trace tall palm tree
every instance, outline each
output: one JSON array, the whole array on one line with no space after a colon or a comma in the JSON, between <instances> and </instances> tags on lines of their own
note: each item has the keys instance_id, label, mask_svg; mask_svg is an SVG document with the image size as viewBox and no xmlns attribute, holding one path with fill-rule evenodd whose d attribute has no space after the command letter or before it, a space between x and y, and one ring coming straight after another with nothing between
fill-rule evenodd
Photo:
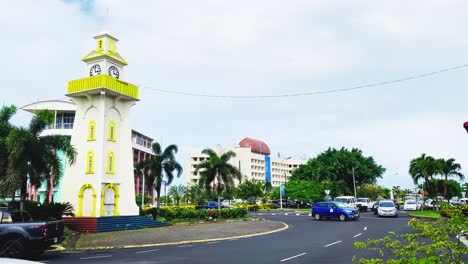
<instances>
[{"instance_id":1,"label":"tall palm tree","mask_svg":"<svg viewBox=\"0 0 468 264\"><path fill-rule=\"evenodd\" d=\"M15 181L12 177L7 177L11 168L11 163L9 160L7 147L6 143L6 139L9 134L13 128L13 126L10 122L11 117L16 113L16 107L12 105L10 106L3 106L0 110L0 183L1 189L0 191L6 195L12 194L13 201L15 197L15 191L19 186L19 182Z\"/></svg>"},{"instance_id":2,"label":"tall palm tree","mask_svg":"<svg viewBox=\"0 0 468 264\"><path fill-rule=\"evenodd\" d=\"M195 170L195 176L200 171L200 177L199 182L200 186L204 186L207 191L211 190L211 184L214 183L216 184L216 190L218 198L218 210L220 209L221 199L221 193L223 188L229 189L234 186L234 179L241 181L242 176L240 172L237 167L229 163L230 159L237 155L232 151L228 151L219 156L213 149L207 148L202 151L202 153L208 155L208 159L196 165Z\"/></svg>"},{"instance_id":3,"label":"tall palm tree","mask_svg":"<svg viewBox=\"0 0 468 264\"><path fill-rule=\"evenodd\" d=\"M55 151L63 151L69 163L73 164L76 156L76 152L70 144L69 139L64 136L49 136L39 137L40 133L50 124L53 122L54 116L50 111L44 110L40 110L32 119L28 128L14 127L7 137L6 142L7 149L12 170L9 176L20 180L20 209L23 209L28 180L32 186L38 188L44 180L49 180L51 175L62 175L62 167L59 158L55 155Z\"/></svg>"},{"instance_id":4,"label":"tall palm tree","mask_svg":"<svg viewBox=\"0 0 468 264\"><path fill-rule=\"evenodd\" d=\"M448 199L447 195L448 181L448 177L454 176L459 178L459 180L464 180L464 175L460 172L461 168L460 164L455 162L455 159L451 158L447 160L443 159L439 159L437 160L440 172L445 179L444 182L444 196Z\"/></svg>"},{"instance_id":5,"label":"tall palm tree","mask_svg":"<svg viewBox=\"0 0 468 264\"><path fill-rule=\"evenodd\" d=\"M168 195L172 198L176 205L177 206L179 206L180 202L185 198L187 192L187 188L183 185L177 185L175 186L171 186L169 189Z\"/></svg>"},{"instance_id":6,"label":"tall palm tree","mask_svg":"<svg viewBox=\"0 0 468 264\"><path fill-rule=\"evenodd\" d=\"M187 189L187 194L188 198L192 204L199 204L200 201L203 200L204 196L204 189L197 184L192 184L194 185L190 185Z\"/></svg>"},{"instance_id":7,"label":"tall palm tree","mask_svg":"<svg viewBox=\"0 0 468 264\"><path fill-rule=\"evenodd\" d=\"M148 182L150 184L155 188L157 195L156 202L157 200L157 206L159 209L160 201L161 185L165 178L168 186L172 182L176 173L177 178L181 176L183 170L181 165L176 161L175 156L179 148L174 144L167 147L162 152L160 143L154 142L152 148L154 155L153 157L147 160L142 161L138 166L146 167L149 173L147 178L149 179Z\"/></svg>"},{"instance_id":8,"label":"tall palm tree","mask_svg":"<svg viewBox=\"0 0 468 264\"><path fill-rule=\"evenodd\" d=\"M437 193L434 188L430 188L429 181L433 180L435 175L441 173L439 168L438 163L432 156L428 156L424 153L419 157L411 160L409 169L409 173L413 179L414 183L418 184L419 180L423 179L424 181L423 189L427 191L434 196L435 196L436 204L438 204ZM436 210L438 209L436 205Z\"/></svg>"}]
</instances>

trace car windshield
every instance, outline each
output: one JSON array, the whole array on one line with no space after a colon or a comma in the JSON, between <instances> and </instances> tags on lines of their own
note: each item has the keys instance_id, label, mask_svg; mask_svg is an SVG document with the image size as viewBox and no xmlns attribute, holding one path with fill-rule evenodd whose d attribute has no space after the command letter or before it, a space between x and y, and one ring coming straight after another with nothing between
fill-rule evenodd
<instances>
[{"instance_id":1,"label":"car windshield","mask_svg":"<svg viewBox=\"0 0 468 264\"><path fill-rule=\"evenodd\" d=\"M344 203L340 202L334 202L335 205L340 208L348 208L349 206Z\"/></svg>"},{"instance_id":2,"label":"car windshield","mask_svg":"<svg viewBox=\"0 0 468 264\"><path fill-rule=\"evenodd\" d=\"M359 198L358 197L357 202L367 202L367 199L363 198Z\"/></svg>"},{"instance_id":3,"label":"car windshield","mask_svg":"<svg viewBox=\"0 0 468 264\"><path fill-rule=\"evenodd\" d=\"M335 198L336 203L337 202L346 203L348 202L348 199L344 198Z\"/></svg>"},{"instance_id":4,"label":"car windshield","mask_svg":"<svg viewBox=\"0 0 468 264\"><path fill-rule=\"evenodd\" d=\"M393 207L395 206L394 203L390 202L382 202L378 205L381 207Z\"/></svg>"},{"instance_id":5,"label":"car windshield","mask_svg":"<svg viewBox=\"0 0 468 264\"><path fill-rule=\"evenodd\" d=\"M408 200L407 199L406 204L416 204L416 201L414 200Z\"/></svg>"}]
</instances>

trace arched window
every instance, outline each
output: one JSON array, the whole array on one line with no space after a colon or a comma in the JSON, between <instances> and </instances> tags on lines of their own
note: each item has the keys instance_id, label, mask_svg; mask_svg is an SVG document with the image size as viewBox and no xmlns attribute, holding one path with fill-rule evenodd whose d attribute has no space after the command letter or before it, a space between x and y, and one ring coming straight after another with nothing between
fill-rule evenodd
<instances>
[{"instance_id":1,"label":"arched window","mask_svg":"<svg viewBox=\"0 0 468 264\"><path fill-rule=\"evenodd\" d=\"M115 172L115 156L114 152L110 151L109 151L107 155L107 160L106 173L110 174L114 174Z\"/></svg>"},{"instance_id":2,"label":"arched window","mask_svg":"<svg viewBox=\"0 0 468 264\"><path fill-rule=\"evenodd\" d=\"M92 141L96 140L96 124L94 120L92 120L89 122L88 131L88 141Z\"/></svg>"},{"instance_id":3,"label":"arched window","mask_svg":"<svg viewBox=\"0 0 468 264\"><path fill-rule=\"evenodd\" d=\"M93 174L94 172L94 153L93 151L89 151L87 154L86 159L86 174Z\"/></svg>"},{"instance_id":4,"label":"arched window","mask_svg":"<svg viewBox=\"0 0 468 264\"><path fill-rule=\"evenodd\" d=\"M115 142L116 140L116 126L114 121L110 121L108 127L108 141L112 141Z\"/></svg>"}]
</instances>

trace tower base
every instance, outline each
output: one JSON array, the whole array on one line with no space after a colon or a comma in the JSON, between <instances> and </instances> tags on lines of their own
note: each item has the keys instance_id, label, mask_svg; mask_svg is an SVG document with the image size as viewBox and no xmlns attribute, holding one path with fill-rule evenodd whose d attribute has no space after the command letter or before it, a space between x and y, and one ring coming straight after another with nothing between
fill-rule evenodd
<instances>
[{"instance_id":1,"label":"tower base","mask_svg":"<svg viewBox=\"0 0 468 264\"><path fill-rule=\"evenodd\" d=\"M94 233L99 232L103 232L116 231L137 229L146 228L168 226L169 224L160 221L156 221L148 217L136 215L134 216L116 216L94 217L64 217L63 219L67 227L73 231Z\"/></svg>"}]
</instances>

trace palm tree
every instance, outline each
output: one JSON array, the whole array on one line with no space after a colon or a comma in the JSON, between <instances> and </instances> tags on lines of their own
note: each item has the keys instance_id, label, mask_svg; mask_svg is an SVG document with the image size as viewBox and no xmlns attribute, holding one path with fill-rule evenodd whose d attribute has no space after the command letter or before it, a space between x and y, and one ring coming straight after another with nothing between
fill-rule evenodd
<instances>
[{"instance_id":1,"label":"palm tree","mask_svg":"<svg viewBox=\"0 0 468 264\"><path fill-rule=\"evenodd\" d=\"M160 201L160 195L162 182L164 177L166 178L167 186L173 181L175 171L177 178L181 176L183 170L181 165L176 161L175 156L178 150L177 145L170 145L163 150L162 152L160 143L155 142L152 146L154 156L149 159L140 162L139 166L147 168L148 176L148 183L152 185L155 189L157 194L157 206L159 209ZM153 198L154 201L154 195Z\"/></svg>"},{"instance_id":2,"label":"palm tree","mask_svg":"<svg viewBox=\"0 0 468 264\"><path fill-rule=\"evenodd\" d=\"M438 204L437 194L434 188L430 188L429 181L433 180L434 176L440 172L439 168L438 163L432 156L428 156L424 153L419 157L414 159L410 161L409 173L413 179L414 183L418 184L419 180L423 179L424 181L423 189L427 191L434 196L435 196L436 204ZM436 208L437 211L437 205Z\"/></svg>"},{"instance_id":3,"label":"palm tree","mask_svg":"<svg viewBox=\"0 0 468 264\"><path fill-rule=\"evenodd\" d=\"M396 196L397 204L399 201L401 191L400 186L393 186L392 188L392 192L397 195Z\"/></svg>"},{"instance_id":4,"label":"palm tree","mask_svg":"<svg viewBox=\"0 0 468 264\"><path fill-rule=\"evenodd\" d=\"M455 176L459 178L459 180L464 180L464 175L460 172L461 168L461 166L459 163L455 163L455 159L451 158L447 160L443 159L439 159L437 160L440 172L444 177L445 178L444 185L444 196L448 199L447 195L448 181L448 177Z\"/></svg>"},{"instance_id":5,"label":"palm tree","mask_svg":"<svg viewBox=\"0 0 468 264\"><path fill-rule=\"evenodd\" d=\"M241 181L242 176L240 172L237 167L232 165L228 163L230 159L237 155L232 151L228 151L220 156L213 150L208 148L202 151L202 153L208 155L208 159L196 165L195 172L196 176L200 171L200 177L199 182L200 186L204 186L207 191L211 190L211 184L214 183L216 184L216 188L218 199L218 210L220 210L221 197L221 193L223 188L229 189L234 186L234 179Z\"/></svg>"},{"instance_id":6,"label":"palm tree","mask_svg":"<svg viewBox=\"0 0 468 264\"><path fill-rule=\"evenodd\" d=\"M62 175L62 167L59 158L55 155L55 151L63 151L69 163L73 164L76 156L76 152L70 144L69 139L64 136L45 136L40 139L39 135L47 126L53 122L54 116L51 111L43 110L38 112L32 119L28 128L14 127L7 137L6 142L7 149L12 170L9 176L19 180L20 184L20 209L23 209L28 180L32 186L38 188L44 180L50 179L51 175Z\"/></svg>"},{"instance_id":7,"label":"palm tree","mask_svg":"<svg viewBox=\"0 0 468 264\"><path fill-rule=\"evenodd\" d=\"M190 185L187 190L187 194L188 198L192 204L199 204L200 201L203 200L204 194L204 189L199 186L201 185L195 184L194 185Z\"/></svg>"},{"instance_id":8,"label":"palm tree","mask_svg":"<svg viewBox=\"0 0 468 264\"><path fill-rule=\"evenodd\" d=\"M171 186L169 189L168 195L172 198L176 205L177 206L179 206L180 202L185 198L187 192L187 188L183 185L177 185L175 186Z\"/></svg>"},{"instance_id":9,"label":"palm tree","mask_svg":"<svg viewBox=\"0 0 468 264\"><path fill-rule=\"evenodd\" d=\"M13 126L10 122L11 117L16 113L16 107L12 105L10 106L3 106L0 111L0 181L1 191L8 195L12 194L12 201L15 197L15 190L19 187L19 183L15 179L11 177L7 177L11 168L11 163L8 157L8 152L6 143L6 139L9 134L13 128Z\"/></svg>"}]
</instances>

